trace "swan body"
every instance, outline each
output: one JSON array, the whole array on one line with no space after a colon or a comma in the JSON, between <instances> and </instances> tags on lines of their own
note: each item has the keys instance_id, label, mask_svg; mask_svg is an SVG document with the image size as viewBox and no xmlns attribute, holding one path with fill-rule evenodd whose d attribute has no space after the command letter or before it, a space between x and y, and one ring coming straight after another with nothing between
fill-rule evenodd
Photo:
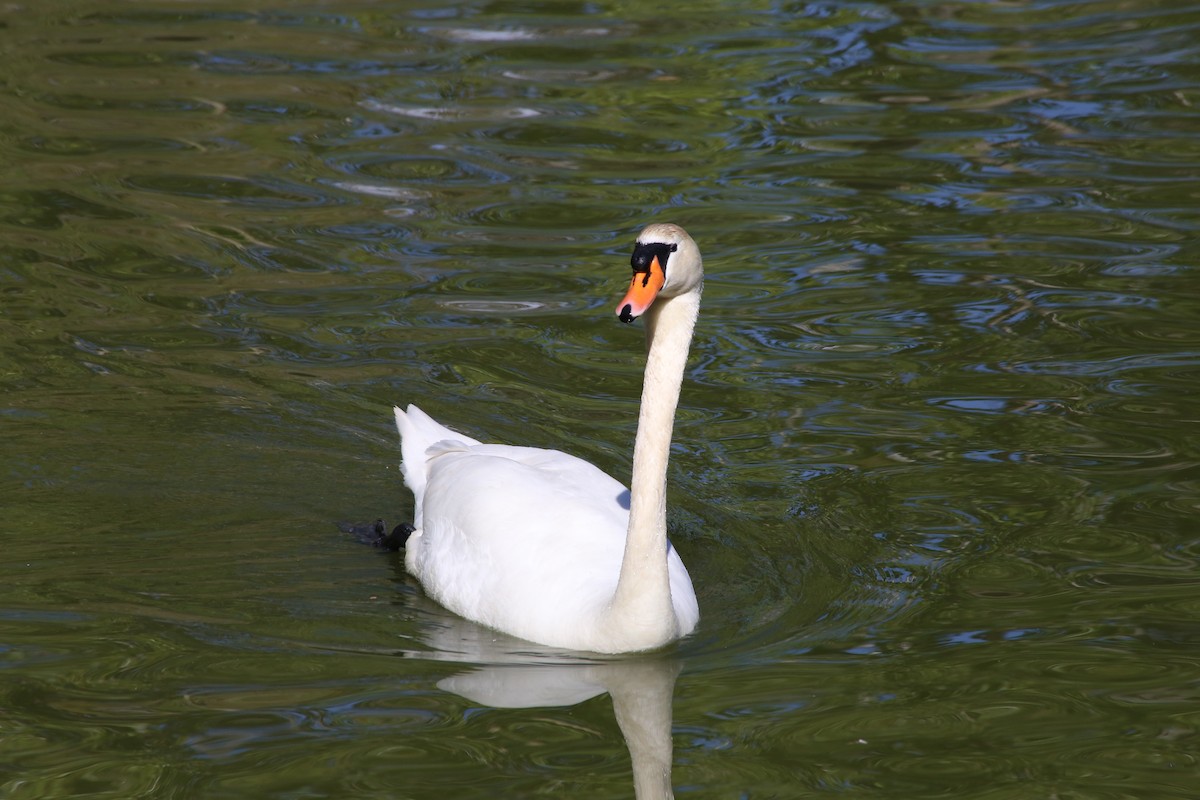
<instances>
[{"instance_id":1,"label":"swan body","mask_svg":"<svg viewBox=\"0 0 1200 800\"><path fill-rule=\"evenodd\" d=\"M616 312L625 323L645 314L648 354L630 490L589 462L555 450L484 443L445 427L413 405L394 411L401 442L403 476L415 499L414 530L406 544L405 567L435 600L459 615L508 634L545 645L605 653L633 652L658 648L693 631L699 619L698 603L687 569L666 537L666 471L674 416L702 289L701 257L692 239L678 225L654 224L642 231L634 248L631 287Z\"/></svg>"}]
</instances>

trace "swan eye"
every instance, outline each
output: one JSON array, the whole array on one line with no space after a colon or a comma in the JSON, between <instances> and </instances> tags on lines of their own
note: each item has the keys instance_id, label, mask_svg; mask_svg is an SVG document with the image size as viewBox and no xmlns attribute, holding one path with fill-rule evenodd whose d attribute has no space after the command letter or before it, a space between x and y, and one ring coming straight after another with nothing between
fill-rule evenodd
<instances>
[{"instance_id":1,"label":"swan eye","mask_svg":"<svg viewBox=\"0 0 1200 800\"><path fill-rule=\"evenodd\" d=\"M637 242L631 258L631 265L634 272L641 273L649 273L653 263L656 258L665 275L670 254L677 250L678 245L654 242L650 243L645 243Z\"/></svg>"}]
</instances>

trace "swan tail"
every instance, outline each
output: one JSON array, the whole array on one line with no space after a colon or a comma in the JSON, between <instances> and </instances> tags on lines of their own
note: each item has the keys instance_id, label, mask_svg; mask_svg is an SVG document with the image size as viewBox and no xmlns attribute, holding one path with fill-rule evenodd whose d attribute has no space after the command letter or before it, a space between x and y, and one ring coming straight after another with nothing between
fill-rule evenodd
<instances>
[{"instance_id":1,"label":"swan tail","mask_svg":"<svg viewBox=\"0 0 1200 800\"><path fill-rule=\"evenodd\" d=\"M413 493L419 502L424 493L428 470L428 461L435 454L429 451L436 445L440 448L439 452L454 448L478 445L478 441L445 427L411 403L406 410L394 408L396 424L401 440L401 470L405 484Z\"/></svg>"}]
</instances>

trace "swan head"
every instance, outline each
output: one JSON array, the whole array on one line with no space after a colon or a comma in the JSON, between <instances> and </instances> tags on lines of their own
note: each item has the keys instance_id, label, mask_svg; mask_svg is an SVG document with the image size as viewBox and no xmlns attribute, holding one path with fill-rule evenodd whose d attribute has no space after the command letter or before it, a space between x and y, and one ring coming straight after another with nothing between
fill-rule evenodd
<instances>
[{"instance_id":1,"label":"swan head","mask_svg":"<svg viewBox=\"0 0 1200 800\"><path fill-rule=\"evenodd\" d=\"M696 244L683 228L671 223L655 223L644 228L638 236L631 259L633 274L628 292L617 305L616 314L622 322L629 323L646 312L658 297L668 298L700 290L703 282L702 260Z\"/></svg>"}]
</instances>

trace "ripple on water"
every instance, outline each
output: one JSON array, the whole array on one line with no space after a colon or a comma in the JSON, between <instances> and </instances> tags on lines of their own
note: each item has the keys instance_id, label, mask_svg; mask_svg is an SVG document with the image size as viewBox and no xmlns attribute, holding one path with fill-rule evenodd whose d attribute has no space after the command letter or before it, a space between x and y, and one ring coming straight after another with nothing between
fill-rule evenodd
<instances>
[{"instance_id":1,"label":"ripple on water","mask_svg":"<svg viewBox=\"0 0 1200 800\"><path fill-rule=\"evenodd\" d=\"M536 108L499 104L492 106L474 104L466 105L447 105L437 106L390 103L376 100L365 100L360 103L366 110L427 121L448 122L489 122L539 117L546 113Z\"/></svg>"},{"instance_id":2,"label":"ripple on water","mask_svg":"<svg viewBox=\"0 0 1200 800\"><path fill-rule=\"evenodd\" d=\"M508 180L508 176L481 166L468 159L451 155L370 152L342 156L329 162L333 168L355 175L358 180L365 178L373 181L375 185L393 185L399 193L417 192L428 195L429 189L419 188L430 186L443 190L456 184L473 185L478 183L501 182Z\"/></svg>"},{"instance_id":3,"label":"ripple on water","mask_svg":"<svg viewBox=\"0 0 1200 800\"><path fill-rule=\"evenodd\" d=\"M486 299L464 300L450 300L442 301L443 306L450 309L469 313L492 314L522 314L546 310L566 310L570 307L565 301L554 304L539 302L540 301Z\"/></svg>"},{"instance_id":4,"label":"ripple on water","mask_svg":"<svg viewBox=\"0 0 1200 800\"><path fill-rule=\"evenodd\" d=\"M330 181L330 185L343 190L405 203L413 205L424 205L432 196L431 192L391 184L392 176L383 176L375 182L371 182L361 179L337 181Z\"/></svg>"},{"instance_id":5,"label":"ripple on water","mask_svg":"<svg viewBox=\"0 0 1200 800\"><path fill-rule=\"evenodd\" d=\"M567 38L589 39L610 36L616 29L604 26L585 26L563 25L538 27L524 26L510 26L502 28L481 28L454 26L421 26L416 29L426 35L460 43L515 43Z\"/></svg>"},{"instance_id":6,"label":"ripple on water","mask_svg":"<svg viewBox=\"0 0 1200 800\"><path fill-rule=\"evenodd\" d=\"M584 68L533 68L504 70L500 75L513 80L550 84L564 84L569 86L578 82L587 82L606 81L617 77L620 73L616 70L597 68L592 69Z\"/></svg>"},{"instance_id":7,"label":"ripple on water","mask_svg":"<svg viewBox=\"0 0 1200 800\"><path fill-rule=\"evenodd\" d=\"M470 226L477 236L493 240L504 238L511 240L528 239L531 235L544 240L547 235L564 232L568 241L576 241L575 231L596 229L604 225L623 225L634 221L632 212L625 213L615 212L612 206L589 197L563 197L556 200L541 198L525 198L516 201L475 206L457 215L463 224Z\"/></svg>"}]
</instances>

